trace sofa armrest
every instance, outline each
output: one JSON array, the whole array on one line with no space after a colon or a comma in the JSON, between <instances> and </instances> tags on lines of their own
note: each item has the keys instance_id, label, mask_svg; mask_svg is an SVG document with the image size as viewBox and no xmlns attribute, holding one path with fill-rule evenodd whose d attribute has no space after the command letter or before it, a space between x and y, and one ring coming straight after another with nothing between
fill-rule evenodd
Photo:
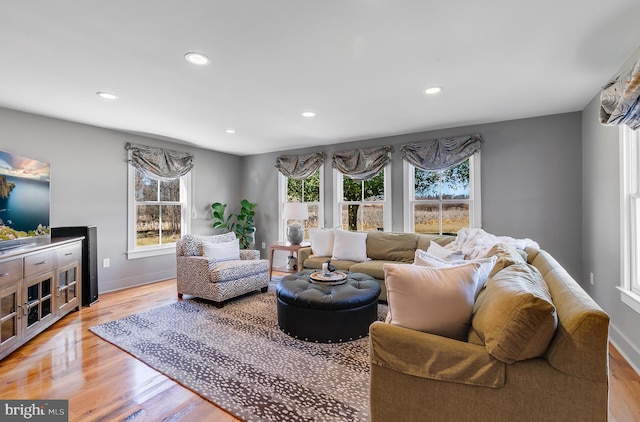
<instances>
[{"instance_id":1,"label":"sofa armrest","mask_svg":"<svg viewBox=\"0 0 640 422\"><path fill-rule=\"evenodd\" d=\"M440 336L413 330L381 322L374 322L370 327L370 363L401 373L418 377L451 382L496 388L502 387L505 383L506 364L497 360L487 353L485 347Z\"/></svg>"},{"instance_id":2,"label":"sofa armrest","mask_svg":"<svg viewBox=\"0 0 640 422\"><path fill-rule=\"evenodd\" d=\"M183 293L192 294L197 288L197 286L210 283L210 271L216 267L216 259L200 256L178 256L177 261L176 276L178 292Z\"/></svg>"},{"instance_id":3,"label":"sofa armrest","mask_svg":"<svg viewBox=\"0 0 640 422\"><path fill-rule=\"evenodd\" d=\"M298 267L301 271L304 267L304 261L311 256L312 252L312 251L311 247L306 247L298 249L297 253Z\"/></svg>"},{"instance_id":4,"label":"sofa armrest","mask_svg":"<svg viewBox=\"0 0 640 422\"><path fill-rule=\"evenodd\" d=\"M259 260L260 258L260 251L258 250L241 249L240 252L240 259L243 260Z\"/></svg>"}]
</instances>

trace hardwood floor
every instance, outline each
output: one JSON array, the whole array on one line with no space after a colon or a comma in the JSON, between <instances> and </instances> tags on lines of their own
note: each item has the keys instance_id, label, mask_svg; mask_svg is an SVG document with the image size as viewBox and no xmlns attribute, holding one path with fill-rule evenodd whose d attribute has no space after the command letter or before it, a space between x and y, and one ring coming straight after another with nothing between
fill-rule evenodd
<instances>
[{"instance_id":1,"label":"hardwood floor","mask_svg":"<svg viewBox=\"0 0 640 422\"><path fill-rule=\"evenodd\" d=\"M146 421L239 421L237 419L107 342L88 331L88 327L177 301L175 279L101 295L99 303L68 315L37 337L0 362L0 399L69 399L69 421L121 421L125 420ZM612 345L610 351L610 422L640 421L640 378Z\"/></svg>"}]
</instances>

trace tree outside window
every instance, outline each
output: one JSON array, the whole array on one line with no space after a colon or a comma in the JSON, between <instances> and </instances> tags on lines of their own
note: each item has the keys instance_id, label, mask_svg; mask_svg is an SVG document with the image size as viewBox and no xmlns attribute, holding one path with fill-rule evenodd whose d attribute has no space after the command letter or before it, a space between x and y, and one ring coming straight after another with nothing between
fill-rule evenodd
<instances>
[{"instance_id":1,"label":"tree outside window","mask_svg":"<svg viewBox=\"0 0 640 422\"><path fill-rule=\"evenodd\" d=\"M156 246L175 243L180 238L182 231L182 215L183 205L181 201L181 179L165 180L154 179L144 174L139 170L135 169L135 243L136 247Z\"/></svg>"},{"instance_id":2,"label":"tree outside window","mask_svg":"<svg viewBox=\"0 0 640 422\"><path fill-rule=\"evenodd\" d=\"M318 170L305 179L300 179L286 178L286 202L301 202L307 204L309 217L304 223L305 233L305 239L309 239L308 228L319 228L320 226L321 181L320 170ZM290 221L285 221L284 227L290 224Z\"/></svg>"},{"instance_id":3,"label":"tree outside window","mask_svg":"<svg viewBox=\"0 0 640 422\"><path fill-rule=\"evenodd\" d=\"M468 159L459 164L442 171L427 171L411 166L413 170L413 194L410 203L412 214L413 231L417 233L444 234L456 234L459 229L471 227L471 208L473 204L470 171L470 160Z\"/></svg>"},{"instance_id":4,"label":"tree outside window","mask_svg":"<svg viewBox=\"0 0 640 422\"><path fill-rule=\"evenodd\" d=\"M378 174L371 178L363 181L358 180L354 180L345 175L340 174L342 197L338 204L339 208L340 218L342 228L346 230L357 231L377 230L382 231L385 226L385 208L386 204L385 183L385 170L383 169Z\"/></svg>"}]
</instances>

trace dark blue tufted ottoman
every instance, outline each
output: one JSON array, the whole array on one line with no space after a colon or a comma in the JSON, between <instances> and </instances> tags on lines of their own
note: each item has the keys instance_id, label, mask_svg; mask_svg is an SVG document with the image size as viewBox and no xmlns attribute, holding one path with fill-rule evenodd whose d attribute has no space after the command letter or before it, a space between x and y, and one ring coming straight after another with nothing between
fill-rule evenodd
<instances>
[{"instance_id":1,"label":"dark blue tufted ottoman","mask_svg":"<svg viewBox=\"0 0 640 422\"><path fill-rule=\"evenodd\" d=\"M368 275L359 273L347 273L347 282L339 285L324 285L310 282L310 274L314 271L306 271L284 277L277 285L276 293L277 300L278 324L282 331L296 338L308 341L327 343L354 340L368 335L369 324L377 320L378 297L381 289L378 281Z\"/></svg>"}]
</instances>

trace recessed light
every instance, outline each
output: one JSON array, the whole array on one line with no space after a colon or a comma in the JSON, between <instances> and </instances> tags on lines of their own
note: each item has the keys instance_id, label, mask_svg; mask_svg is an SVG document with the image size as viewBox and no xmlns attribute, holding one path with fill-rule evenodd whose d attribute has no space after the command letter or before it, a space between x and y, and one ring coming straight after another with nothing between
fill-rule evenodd
<instances>
[{"instance_id":1,"label":"recessed light","mask_svg":"<svg viewBox=\"0 0 640 422\"><path fill-rule=\"evenodd\" d=\"M205 65L209 63L211 61L209 57L201 53L194 52L190 52L186 54L185 55L185 59L189 62L196 65Z\"/></svg>"},{"instance_id":2,"label":"recessed light","mask_svg":"<svg viewBox=\"0 0 640 422\"><path fill-rule=\"evenodd\" d=\"M428 88L425 91L426 94L431 95L436 94L442 91L442 87L436 86Z\"/></svg>"},{"instance_id":3,"label":"recessed light","mask_svg":"<svg viewBox=\"0 0 640 422\"><path fill-rule=\"evenodd\" d=\"M302 113L302 116L307 117L315 117L316 115L316 113L311 111L306 111Z\"/></svg>"},{"instance_id":4,"label":"recessed light","mask_svg":"<svg viewBox=\"0 0 640 422\"><path fill-rule=\"evenodd\" d=\"M118 96L112 93L106 92L97 92L96 94L101 97L101 98L110 100L114 100L119 98Z\"/></svg>"},{"instance_id":5,"label":"recessed light","mask_svg":"<svg viewBox=\"0 0 640 422\"><path fill-rule=\"evenodd\" d=\"M236 132L236 130L229 128L230 129L226 129L225 132L228 134L235 134Z\"/></svg>"}]
</instances>

